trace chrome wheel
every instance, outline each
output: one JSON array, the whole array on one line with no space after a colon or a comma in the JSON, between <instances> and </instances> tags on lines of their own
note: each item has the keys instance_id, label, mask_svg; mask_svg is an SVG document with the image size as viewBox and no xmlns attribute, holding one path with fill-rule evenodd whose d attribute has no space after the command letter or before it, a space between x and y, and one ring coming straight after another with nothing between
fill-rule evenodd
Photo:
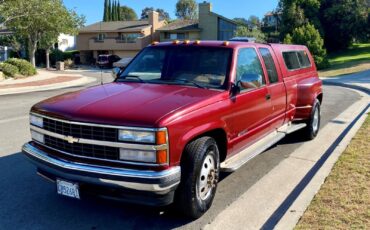
<instances>
[{"instance_id":1,"label":"chrome wheel","mask_svg":"<svg viewBox=\"0 0 370 230\"><path fill-rule=\"evenodd\" d=\"M213 156L213 151L209 151L202 164L202 167L198 178L196 187L197 195L201 200L205 200L209 198L212 192L212 189L215 188L216 184L217 184L216 163Z\"/></svg>"},{"instance_id":2,"label":"chrome wheel","mask_svg":"<svg viewBox=\"0 0 370 230\"><path fill-rule=\"evenodd\" d=\"M312 123L312 128L314 133L316 133L318 131L319 127L319 110L316 106L315 110Z\"/></svg>"}]
</instances>

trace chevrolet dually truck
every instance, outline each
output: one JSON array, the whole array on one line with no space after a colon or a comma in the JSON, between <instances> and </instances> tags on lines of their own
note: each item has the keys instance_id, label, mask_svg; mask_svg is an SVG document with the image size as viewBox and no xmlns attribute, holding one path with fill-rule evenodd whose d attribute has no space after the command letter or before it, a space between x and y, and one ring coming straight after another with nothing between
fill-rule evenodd
<instances>
[{"instance_id":1,"label":"chevrolet dually truck","mask_svg":"<svg viewBox=\"0 0 370 230\"><path fill-rule=\"evenodd\" d=\"M32 141L23 145L23 153L36 165L38 174L56 183L57 193L78 199L90 193L107 198L113 198L129 202L158 206L164 206L174 203L180 212L197 219L210 208L215 195L220 171L234 171L251 159L276 143L290 133L300 130L299 135L305 135L308 141L316 137L320 124L320 105L323 99L322 83L318 76L312 56L306 46L239 42L203 41L175 41L166 43L154 43L142 50L127 66L118 73L114 82L51 98L34 105L30 112L30 122Z\"/></svg>"}]
</instances>

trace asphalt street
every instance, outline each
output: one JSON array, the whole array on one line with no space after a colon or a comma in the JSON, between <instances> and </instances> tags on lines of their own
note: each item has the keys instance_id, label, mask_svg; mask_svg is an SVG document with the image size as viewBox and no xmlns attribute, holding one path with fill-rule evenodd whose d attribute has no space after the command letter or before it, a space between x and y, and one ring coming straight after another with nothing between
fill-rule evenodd
<instances>
[{"instance_id":1,"label":"asphalt street","mask_svg":"<svg viewBox=\"0 0 370 230\"><path fill-rule=\"evenodd\" d=\"M35 167L20 152L21 145L30 139L28 123L28 113L30 108L34 103L52 96L71 91L77 90L84 87L77 87L67 89L14 95L0 96L0 223L0 229L170 229L174 228L187 229L199 229L211 222L218 214L252 186L261 178L302 144L299 133L288 136L272 148L250 161L236 172L229 174L223 173L212 208L202 217L195 221L186 220L177 215L170 209L159 209L121 203L95 198L80 201L57 196L55 185L41 178L35 174ZM356 101L360 99L360 95L350 90L333 86L324 86L324 102L322 106L322 127L331 122L340 122L332 119ZM100 78L100 73L86 73L90 76ZM110 81L109 73L104 73L105 82Z\"/></svg>"}]
</instances>

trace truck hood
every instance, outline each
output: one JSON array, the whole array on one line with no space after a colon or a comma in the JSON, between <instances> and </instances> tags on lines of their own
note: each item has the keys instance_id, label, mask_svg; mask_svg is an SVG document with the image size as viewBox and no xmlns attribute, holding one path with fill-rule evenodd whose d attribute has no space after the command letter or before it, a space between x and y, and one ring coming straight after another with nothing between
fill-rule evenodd
<instances>
[{"instance_id":1,"label":"truck hood","mask_svg":"<svg viewBox=\"0 0 370 230\"><path fill-rule=\"evenodd\" d=\"M50 98L35 105L31 111L37 113L62 119L84 122L126 126L149 127L156 127L161 118L189 106L198 107L194 105L207 99L207 105L211 102L213 97L222 93L218 91L183 86L135 83L111 83L105 85L97 86L83 90ZM199 106L204 106L204 103L200 103Z\"/></svg>"}]
</instances>

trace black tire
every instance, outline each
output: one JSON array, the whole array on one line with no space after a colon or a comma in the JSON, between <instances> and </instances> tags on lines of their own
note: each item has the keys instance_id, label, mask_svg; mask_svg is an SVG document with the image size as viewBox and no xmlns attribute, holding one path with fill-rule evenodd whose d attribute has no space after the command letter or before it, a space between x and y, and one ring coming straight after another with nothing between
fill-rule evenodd
<instances>
[{"instance_id":1,"label":"black tire","mask_svg":"<svg viewBox=\"0 0 370 230\"><path fill-rule=\"evenodd\" d=\"M186 146L181 162L181 182L175 194L175 208L184 215L193 219L201 217L211 206L216 192L220 166L219 159L219 152L216 141L210 137L202 137L193 141ZM206 183L206 186L202 186L201 183ZM204 175L209 175L206 179ZM209 170L209 173L203 174ZM212 184L212 186L208 186L208 184ZM212 171L212 166L215 169Z\"/></svg>"},{"instance_id":2,"label":"black tire","mask_svg":"<svg viewBox=\"0 0 370 230\"><path fill-rule=\"evenodd\" d=\"M321 112L320 103L318 99L315 99L315 100L310 116L309 120L305 123L308 125L304 128L304 134L306 139L308 140L312 140L316 137L318 133L320 128L321 116ZM319 117L314 117L317 116Z\"/></svg>"}]
</instances>

